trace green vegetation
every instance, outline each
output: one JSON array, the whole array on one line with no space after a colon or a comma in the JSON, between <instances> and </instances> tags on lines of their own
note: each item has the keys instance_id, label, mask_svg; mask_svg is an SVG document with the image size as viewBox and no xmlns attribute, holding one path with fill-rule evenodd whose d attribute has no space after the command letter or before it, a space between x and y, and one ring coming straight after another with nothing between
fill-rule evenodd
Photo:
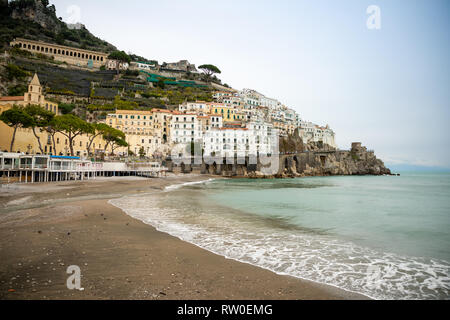
<instances>
[{"instance_id":1,"label":"green vegetation","mask_svg":"<svg viewBox=\"0 0 450 320\"><path fill-rule=\"evenodd\" d=\"M76 93L75 92L68 89L48 89L47 92L48 94L52 94L69 95L76 95Z\"/></svg>"},{"instance_id":2,"label":"green vegetation","mask_svg":"<svg viewBox=\"0 0 450 320\"><path fill-rule=\"evenodd\" d=\"M60 116L56 116L52 121L51 125L54 130L55 131L60 133L67 137L71 156L74 156L73 143L74 138L82 134L88 134L92 133L92 126L85 121L71 114L68 114Z\"/></svg>"},{"instance_id":3,"label":"green vegetation","mask_svg":"<svg viewBox=\"0 0 450 320\"><path fill-rule=\"evenodd\" d=\"M37 129L42 131L45 127L49 126L53 119L55 115L54 113L43 108L39 105L28 105L22 110L32 118L32 122L30 126L34 135L37 140L39 149L42 154L44 153L40 139L40 137L36 131Z\"/></svg>"},{"instance_id":4,"label":"green vegetation","mask_svg":"<svg viewBox=\"0 0 450 320\"><path fill-rule=\"evenodd\" d=\"M76 29L69 29L66 23L62 22L56 15L56 10L54 5L49 5L49 1L45 0L41 1L43 5L43 11L45 14L46 26L45 28L24 15L25 10L31 10L36 9L36 2L33 0L14 0L9 3L7 7L2 7L0 11L0 47L7 46L13 39L18 37L73 46L75 47L97 51L108 52L115 50L114 46L92 35L86 28ZM12 19L12 12L24 16L19 19Z\"/></svg>"},{"instance_id":5,"label":"green vegetation","mask_svg":"<svg viewBox=\"0 0 450 320\"><path fill-rule=\"evenodd\" d=\"M120 60L118 61L130 63L131 61L131 57L123 51L117 51L118 50L111 52L111 53L108 58L111 59Z\"/></svg>"},{"instance_id":6,"label":"green vegetation","mask_svg":"<svg viewBox=\"0 0 450 320\"><path fill-rule=\"evenodd\" d=\"M111 104L105 104L101 105L95 104L91 104L87 106L87 110L91 112L96 111L104 111L125 110L134 110L138 109L139 106L137 102L124 100L121 99L120 96L116 96L113 103Z\"/></svg>"},{"instance_id":7,"label":"green vegetation","mask_svg":"<svg viewBox=\"0 0 450 320\"><path fill-rule=\"evenodd\" d=\"M75 104L60 103L59 106L59 110L60 110L62 114L68 114L72 112L75 108L76 107Z\"/></svg>"},{"instance_id":8,"label":"green vegetation","mask_svg":"<svg viewBox=\"0 0 450 320\"><path fill-rule=\"evenodd\" d=\"M165 100L169 105L177 105L187 101L189 102L202 101L210 102L213 101L212 95L212 91L207 88L191 88L176 88L170 89L158 88L154 88L146 92L142 93L142 96L148 98L157 98L163 105Z\"/></svg>"},{"instance_id":9,"label":"green vegetation","mask_svg":"<svg viewBox=\"0 0 450 320\"><path fill-rule=\"evenodd\" d=\"M126 147L129 145L128 144L125 140L125 134L121 131L117 129L110 127L103 133L102 137L107 142L105 146L105 150L106 152L108 146L111 146L112 152L112 154L114 154L114 150L119 147Z\"/></svg>"},{"instance_id":10,"label":"green vegetation","mask_svg":"<svg viewBox=\"0 0 450 320\"><path fill-rule=\"evenodd\" d=\"M28 72L27 72L18 66L14 64L8 64L5 69L6 69L6 75L7 79L11 81L15 79L22 80L26 77L32 75Z\"/></svg>"},{"instance_id":11,"label":"green vegetation","mask_svg":"<svg viewBox=\"0 0 450 320\"><path fill-rule=\"evenodd\" d=\"M0 114L0 120L10 127L14 128L10 146L11 153L13 150L14 143L17 129L20 128L29 128L33 123L33 118L29 115L21 108L17 106L14 106L10 109L5 111Z\"/></svg>"},{"instance_id":12,"label":"green vegetation","mask_svg":"<svg viewBox=\"0 0 450 320\"><path fill-rule=\"evenodd\" d=\"M210 77L214 74L219 74L221 73L220 69L215 66L211 64L205 64L198 67L198 68L202 70L208 77Z\"/></svg>"},{"instance_id":13,"label":"green vegetation","mask_svg":"<svg viewBox=\"0 0 450 320\"><path fill-rule=\"evenodd\" d=\"M28 89L26 85L15 85L17 86L12 86L8 88L8 96L23 96Z\"/></svg>"},{"instance_id":14,"label":"green vegetation","mask_svg":"<svg viewBox=\"0 0 450 320\"><path fill-rule=\"evenodd\" d=\"M139 150L139 156L141 159L145 158L145 150L143 146L141 146L141 148Z\"/></svg>"}]
</instances>

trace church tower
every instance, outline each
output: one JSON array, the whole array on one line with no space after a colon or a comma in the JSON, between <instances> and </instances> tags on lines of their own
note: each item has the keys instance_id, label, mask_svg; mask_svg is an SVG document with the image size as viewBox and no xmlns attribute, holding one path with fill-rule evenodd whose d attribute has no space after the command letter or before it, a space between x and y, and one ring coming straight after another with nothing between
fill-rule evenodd
<instances>
[{"instance_id":1,"label":"church tower","mask_svg":"<svg viewBox=\"0 0 450 320\"><path fill-rule=\"evenodd\" d=\"M44 98L42 94L42 87L40 83L38 78L37 73L35 73L28 87L28 91L25 95L24 100L25 104L41 104L44 102Z\"/></svg>"}]
</instances>

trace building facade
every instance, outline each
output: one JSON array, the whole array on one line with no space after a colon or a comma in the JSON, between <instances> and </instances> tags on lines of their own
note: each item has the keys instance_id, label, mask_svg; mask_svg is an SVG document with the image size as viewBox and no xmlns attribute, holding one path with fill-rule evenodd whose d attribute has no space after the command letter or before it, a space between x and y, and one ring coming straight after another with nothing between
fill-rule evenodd
<instances>
[{"instance_id":1,"label":"building facade","mask_svg":"<svg viewBox=\"0 0 450 320\"><path fill-rule=\"evenodd\" d=\"M40 53L52 57L57 61L65 62L65 63L81 67L98 68L106 64L108 54L99 52L81 49L38 41L19 38L15 38L10 44L11 47L16 46L21 49L34 53Z\"/></svg>"}]
</instances>

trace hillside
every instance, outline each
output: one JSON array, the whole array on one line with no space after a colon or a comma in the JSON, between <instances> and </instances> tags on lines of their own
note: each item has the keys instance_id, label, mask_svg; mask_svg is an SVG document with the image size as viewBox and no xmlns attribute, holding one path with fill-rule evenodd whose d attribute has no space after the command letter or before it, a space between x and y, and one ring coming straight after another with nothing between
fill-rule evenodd
<instances>
[{"instance_id":1,"label":"hillside","mask_svg":"<svg viewBox=\"0 0 450 320\"><path fill-rule=\"evenodd\" d=\"M43 41L62 45L66 45L89 50L105 52L111 52L116 50L115 46L94 36L82 25L78 25L79 29L71 28L64 22L56 16L56 10L54 5L49 5L47 0L16 0L9 2L4 0L0 0L0 48L8 46L10 41L17 37Z\"/></svg>"},{"instance_id":2,"label":"hillside","mask_svg":"<svg viewBox=\"0 0 450 320\"><path fill-rule=\"evenodd\" d=\"M94 121L104 118L106 113L118 109L134 109L145 110L153 108L173 108L186 101L212 101L213 85L220 87L220 80L214 77L211 84L202 82L204 75L182 72L176 75L177 79L164 75L150 75L149 73L129 70L121 71L89 70L72 66L40 53L33 53L9 46L10 41L17 37L42 41L108 53L117 52L116 47L92 35L83 25L69 26L57 17L55 6L49 5L47 0L15 0L11 2L0 0L0 47L6 51L0 55L0 96L6 95L13 96L23 95L33 74L37 73L47 97L61 104L61 110L74 113L85 119ZM130 54L129 59L133 61L151 61L142 57ZM192 80L200 81L201 84L195 84Z\"/></svg>"}]
</instances>

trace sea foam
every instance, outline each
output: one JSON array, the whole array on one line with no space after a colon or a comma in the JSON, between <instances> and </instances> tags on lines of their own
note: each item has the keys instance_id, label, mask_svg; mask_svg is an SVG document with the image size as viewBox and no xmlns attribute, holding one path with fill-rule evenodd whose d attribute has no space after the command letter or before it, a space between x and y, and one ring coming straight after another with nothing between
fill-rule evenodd
<instances>
[{"instance_id":1,"label":"sea foam","mask_svg":"<svg viewBox=\"0 0 450 320\"><path fill-rule=\"evenodd\" d=\"M179 197L172 197L176 192L164 192L160 194L131 196L110 200L110 203L120 208L131 216L153 226L158 230L172 235L217 254L239 261L252 264L275 272L330 285L346 290L362 294L375 299L448 299L450 286L450 263L443 260L404 256L363 247L328 235L313 232L272 227L265 222L237 214L229 210L212 210L189 205L187 200L181 204L168 206L167 203L181 201ZM202 181L168 187L165 191L173 191L183 186L206 182Z\"/></svg>"}]
</instances>

